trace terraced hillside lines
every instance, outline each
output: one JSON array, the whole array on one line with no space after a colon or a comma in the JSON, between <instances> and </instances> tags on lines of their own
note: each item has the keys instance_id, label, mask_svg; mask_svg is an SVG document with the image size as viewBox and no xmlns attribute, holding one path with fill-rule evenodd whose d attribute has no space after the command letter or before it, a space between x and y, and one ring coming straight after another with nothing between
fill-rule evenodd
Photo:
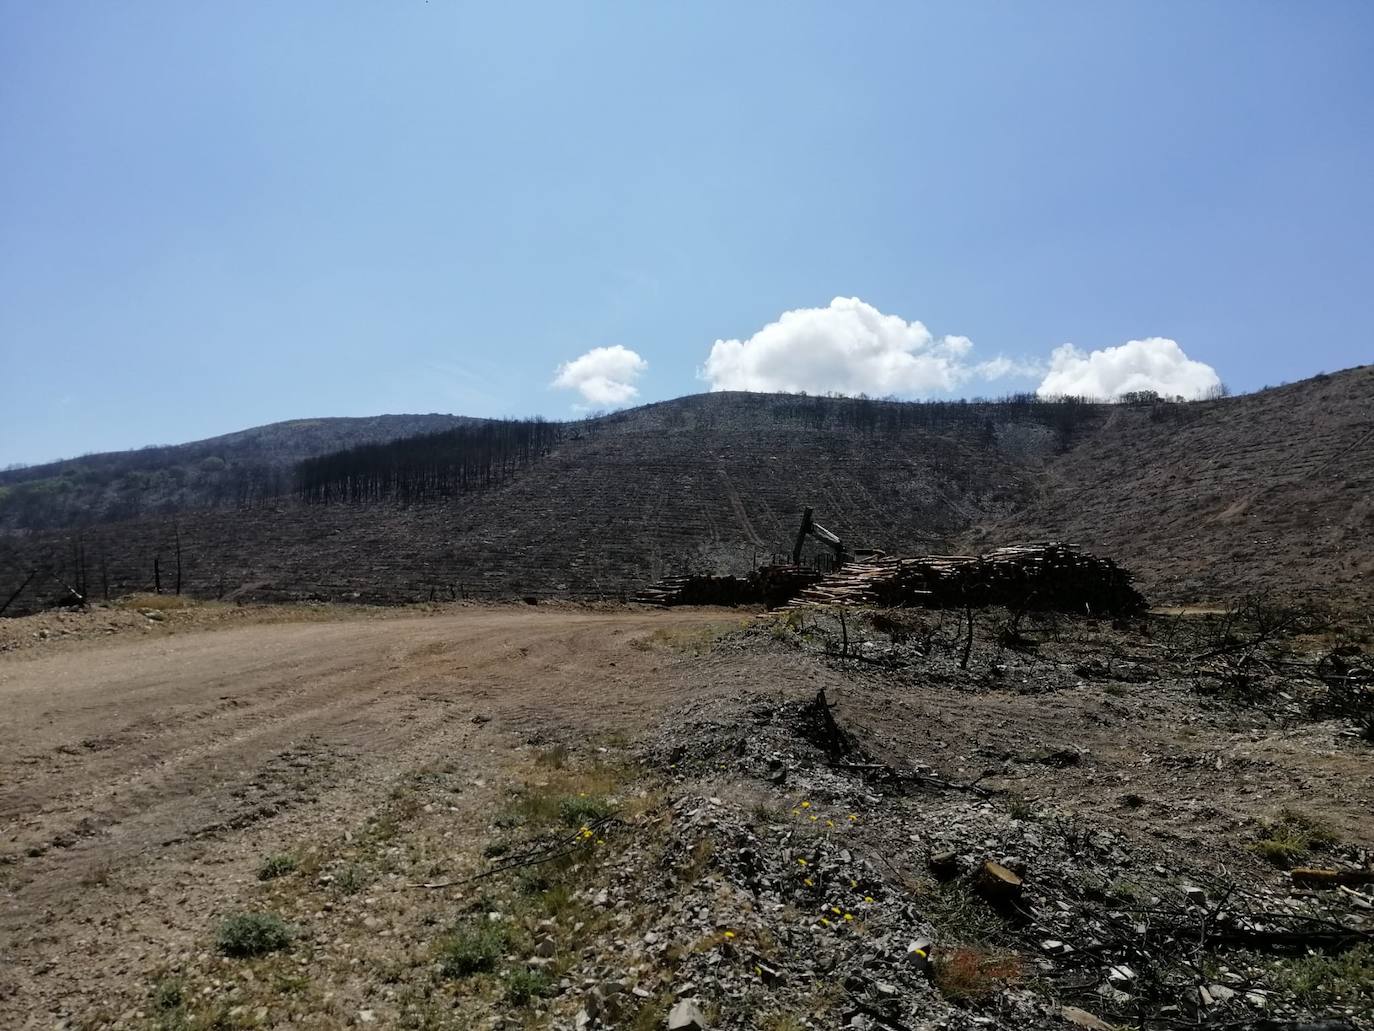
<instances>
[{"instance_id":1,"label":"terraced hillside lines","mask_svg":"<svg viewBox=\"0 0 1374 1031\"><path fill-rule=\"evenodd\" d=\"M1052 464L1037 500L1009 518L988 525L974 541L999 541L1010 537L1061 536L1118 559L1163 593L1180 598L1218 596L1224 587L1232 593L1263 588L1352 599L1369 598L1374 570L1374 421L1374 367L1366 367L1249 396L1202 404L1190 418L1162 418L1150 410L1122 409L1115 425L1106 426Z\"/></svg>"},{"instance_id":2,"label":"terraced hillside lines","mask_svg":"<svg viewBox=\"0 0 1374 1031\"><path fill-rule=\"evenodd\" d=\"M175 540L181 538L183 588L196 596L267 600L301 598L394 602L439 598L532 596L616 599L672 573L743 573L757 560L790 553L803 505L854 549L872 546L893 554L988 551L1006 544L1058 538L1111 558L1140 575L1140 587L1153 602L1216 602L1264 586L1294 594L1326 594L1353 605L1374 594L1374 367L1364 367L1244 397L1188 404L1109 406L1077 404L929 405L728 393L687 397L568 426L554 451L499 485L439 502L301 505L285 498L243 507L187 511L64 532L0 534L0 601L37 568L41 574L19 597L11 614L52 605L73 585L96 597L153 589L156 564L165 590L173 589Z\"/></svg>"}]
</instances>

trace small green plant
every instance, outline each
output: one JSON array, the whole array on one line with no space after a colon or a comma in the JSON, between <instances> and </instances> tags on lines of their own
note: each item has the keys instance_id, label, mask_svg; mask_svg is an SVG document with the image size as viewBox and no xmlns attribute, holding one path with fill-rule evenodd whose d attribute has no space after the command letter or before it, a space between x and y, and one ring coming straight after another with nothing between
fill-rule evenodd
<instances>
[{"instance_id":1,"label":"small green plant","mask_svg":"<svg viewBox=\"0 0 1374 1031\"><path fill-rule=\"evenodd\" d=\"M265 881L272 880L290 874L296 870L298 863L294 856L287 854L275 854L265 858L259 867L257 874L259 881Z\"/></svg>"},{"instance_id":2,"label":"small green plant","mask_svg":"<svg viewBox=\"0 0 1374 1031\"><path fill-rule=\"evenodd\" d=\"M499 962L509 942L509 933L504 925L496 923L480 923L458 928L438 943L438 956L442 975L452 978L462 978L493 971Z\"/></svg>"},{"instance_id":3,"label":"small green plant","mask_svg":"<svg viewBox=\"0 0 1374 1031\"><path fill-rule=\"evenodd\" d=\"M751 810L751 822L758 826L769 826L781 820L781 810L776 806L760 802L754 805Z\"/></svg>"},{"instance_id":4,"label":"small green plant","mask_svg":"<svg viewBox=\"0 0 1374 1031\"><path fill-rule=\"evenodd\" d=\"M1281 810L1277 817L1266 825L1264 836L1251 846L1252 851L1277 867L1288 869L1305 859L1313 850L1328 847L1336 843L1337 839L1333 832L1318 820L1295 810L1286 808Z\"/></svg>"},{"instance_id":5,"label":"small green plant","mask_svg":"<svg viewBox=\"0 0 1374 1031\"><path fill-rule=\"evenodd\" d=\"M342 895L354 895L363 890L371 882L371 877L366 868L356 863L351 863L343 869L334 881L334 887Z\"/></svg>"},{"instance_id":6,"label":"small green plant","mask_svg":"<svg viewBox=\"0 0 1374 1031\"><path fill-rule=\"evenodd\" d=\"M582 827L607 817L614 811L606 799L592 796L570 796L562 799L559 805L559 814L563 823L570 827Z\"/></svg>"},{"instance_id":7,"label":"small green plant","mask_svg":"<svg viewBox=\"0 0 1374 1031\"><path fill-rule=\"evenodd\" d=\"M1012 818L1023 821L1033 820L1035 816L1035 810L1031 801L1020 794L1012 794L1009 798L1009 814Z\"/></svg>"},{"instance_id":8,"label":"small green plant","mask_svg":"<svg viewBox=\"0 0 1374 1031\"><path fill-rule=\"evenodd\" d=\"M513 1006L521 1007L544 995L551 984L551 980L547 974L538 970L514 970L507 976L505 990L505 1000Z\"/></svg>"},{"instance_id":9,"label":"small green plant","mask_svg":"<svg viewBox=\"0 0 1374 1031\"><path fill-rule=\"evenodd\" d=\"M1374 948L1367 944L1361 944L1338 955L1317 954L1286 962L1277 970L1275 980L1278 986L1292 994L1299 1002L1311 1006L1322 1006L1339 1000L1349 1005L1359 1000L1374 999Z\"/></svg>"},{"instance_id":10,"label":"small green plant","mask_svg":"<svg viewBox=\"0 0 1374 1031\"><path fill-rule=\"evenodd\" d=\"M165 1013L179 1009L185 1003L185 983L181 978L169 977L159 980L153 991L152 1005L155 1010Z\"/></svg>"},{"instance_id":11,"label":"small green plant","mask_svg":"<svg viewBox=\"0 0 1374 1031\"><path fill-rule=\"evenodd\" d=\"M245 958L263 955L289 947L292 939L292 931L276 914L247 912L232 915L222 920L216 935L216 948L225 955L236 958Z\"/></svg>"}]
</instances>

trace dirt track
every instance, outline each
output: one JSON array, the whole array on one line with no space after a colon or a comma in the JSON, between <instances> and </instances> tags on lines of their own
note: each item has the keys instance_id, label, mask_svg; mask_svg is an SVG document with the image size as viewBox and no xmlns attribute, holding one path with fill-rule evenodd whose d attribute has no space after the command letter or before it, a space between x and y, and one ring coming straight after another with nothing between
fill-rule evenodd
<instances>
[{"instance_id":1,"label":"dirt track","mask_svg":"<svg viewBox=\"0 0 1374 1031\"><path fill-rule=\"evenodd\" d=\"M547 607L454 607L436 611L204 606L161 613L128 608L7 620L0 641L0 731L0 1028L149 1028L149 987L167 968L219 971L210 943L219 918L256 898L258 865L274 853L347 855L419 777L432 786L418 815L433 834L406 837L409 875L446 877L480 851L522 771L552 743L569 744L584 754L623 749L658 732L694 745L715 712L734 734L752 700L808 697L822 686L869 748L901 767L924 762L955 781L987 776L986 784L1060 808L1131 840L1224 867L1243 863L1250 878L1277 877L1247 850L1260 821L1287 805L1319 817L1353 846L1371 846L1367 801L1373 779L1366 752L1325 724L1285 725L1244 710L1204 706L1184 681L1157 680L1124 689L1063 674L1051 660L1029 659L985 685L932 667L908 682L825 663L762 632L716 643L717 631L751 621L725 610L609 611ZM336 964L320 990L336 994L332 1027L347 1025L380 985L358 982L351 952L373 899L359 896L317 913L307 892L297 899ZM433 937L429 905L397 881L375 891L416 949ZM701 792L750 800L760 789L713 762ZM1079 756L1064 768L1035 758L1066 749ZM421 969L426 953L405 960Z\"/></svg>"},{"instance_id":2,"label":"dirt track","mask_svg":"<svg viewBox=\"0 0 1374 1031\"><path fill-rule=\"evenodd\" d=\"M394 771L438 758L470 757L475 777L499 760L491 754L544 729L632 732L657 718L674 685L655 673L665 654L642 643L657 632L675 633L732 617L698 611L600 613L502 607L403 618L362 616L337 622L280 623L65 643L0 658L0 911L0 1026L49 1026L69 1008L58 1000L98 994L101 976L119 979L187 942L196 931L185 915L213 909L223 878L206 867L251 860L263 853L254 833L299 835L312 825L337 831L382 796ZM81 953L104 956L101 973L72 969Z\"/></svg>"}]
</instances>

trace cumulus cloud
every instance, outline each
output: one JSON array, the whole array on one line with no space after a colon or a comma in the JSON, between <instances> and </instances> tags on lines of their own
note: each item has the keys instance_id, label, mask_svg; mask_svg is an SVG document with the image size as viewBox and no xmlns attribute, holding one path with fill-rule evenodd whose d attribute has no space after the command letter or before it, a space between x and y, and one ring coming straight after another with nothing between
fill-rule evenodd
<instances>
[{"instance_id":1,"label":"cumulus cloud","mask_svg":"<svg viewBox=\"0 0 1374 1031\"><path fill-rule=\"evenodd\" d=\"M1165 397L1180 396L1189 400L1201 399L1220 386L1220 378L1211 366L1189 358L1173 339L1153 337L1086 353L1070 343L1062 345L1052 352L1049 370L1037 389L1037 394L1047 397L1069 395L1113 400L1128 392L1153 391Z\"/></svg>"},{"instance_id":2,"label":"cumulus cloud","mask_svg":"<svg viewBox=\"0 0 1374 1031\"><path fill-rule=\"evenodd\" d=\"M1018 365L1003 358L976 366L968 360L974 344L966 336L934 336L923 323L883 313L860 299L837 297L827 307L790 310L745 340L717 340L699 374L713 390L792 391L914 395L948 391L976 375L995 378L1015 372Z\"/></svg>"},{"instance_id":3,"label":"cumulus cloud","mask_svg":"<svg viewBox=\"0 0 1374 1031\"><path fill-rule=\"evenodd\" d=\"M622 404L636 397L639 392L634 382L648 369L648 362L636 352L621 345L594 348L577 358L559 365L552 386L556 388L577 390L588 404L601 405Z\"/></svg>"}]
</instances>

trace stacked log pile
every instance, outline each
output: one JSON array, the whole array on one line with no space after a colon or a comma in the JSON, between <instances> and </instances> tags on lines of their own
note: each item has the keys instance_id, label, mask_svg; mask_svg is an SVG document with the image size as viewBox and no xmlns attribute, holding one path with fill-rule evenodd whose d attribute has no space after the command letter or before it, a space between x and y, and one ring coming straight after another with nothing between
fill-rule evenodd
<instances>
[{"instance_id":1,"label":"stacked log pile","mask_svg":"<svg viewBox=\"0 0 1374 1031\"><path fill-rule=\"evenodd\" d=\"M1052 542L1002 548L980 556L883 557L849 564L802 591L795 603L856 605L950 607L1001 605L1014 608L1072 611L1095 615L1122 615L1142 611L1146 600L1132 587L1130 574L1109 560L1085 553L1070 544Z\"/></svg>"},{"instance_id":2,"label":"stacked log pile","mask_svg":"<svg viewBox=\"0 0 1374 1031\"><path fill-rule=\"evenodd\" d=\"M636 596L636 600L644 603L668 606L677 605L720 605L731 606L757 604L772 606L783 605L808 587L819 582L822 574L813 569L787 564L763 566L746 576L679 575L668 577L644 589Z\"/></svg>"}]
</instances>

